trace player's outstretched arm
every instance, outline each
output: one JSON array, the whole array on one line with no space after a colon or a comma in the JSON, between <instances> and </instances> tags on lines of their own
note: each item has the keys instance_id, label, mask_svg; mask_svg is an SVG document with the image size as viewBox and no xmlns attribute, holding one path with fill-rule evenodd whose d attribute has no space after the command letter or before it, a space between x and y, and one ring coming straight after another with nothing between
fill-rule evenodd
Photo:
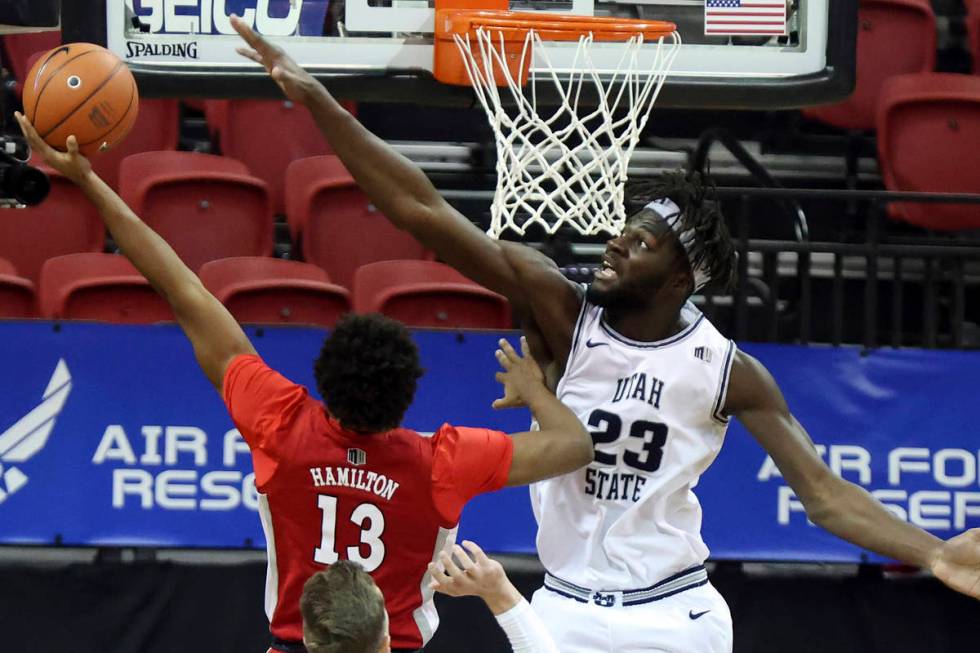
<instances>
[{"instance_id":1,"label":"player's outstretched arm","mask_svg":"<svg viewBox=\"0 0 980 653\"><path fill-rule=\"evenodd\" d=\"M898 518L864 489L835 475L821 459L804 428L791 413L774 379L761 363L749 355L739 352L732 369L725 412L738 418L769 454L788 484L800 499L811 521L849 542L887 557L930 570L951 588L980 599L980 529L974 529L946 542Z\"/></svg>"},{"instance_id":2,"label":"player's outstretched arm","mask_svg":"<svg viewBox=\"0 0 980 653\"><path fill-rule=\"evenodd\" d=\"M505 632L515 653L559 653L556 645L542 622L507 577L501 564L487 557L480 547L471 541L462 541L462 546L454 544L452 557L445 551L440 553L438 564L430 563L427 569L432 579L429 588L451 596L478 596L483 599Z\"/></svg>"},{"instance_id":3,"label":"player's outstretched arm","mask_svg":"<svg viewBox=\"0 0 980 653\"><path fill-rule=\"evenodd\" d=\"M223 305L206 290L198 278L181 260L167 242L146 225L109 186L94 173L88 160L79 153L75 136L68 137L65 153L59 152L45 143L24 116L17 112L16 117L33 151L40 153L49 165L76 184L98 209L107 228L122 252L171 306L178 322L192 343L198 361L209 380L220 390L225 369L230 361L239 354L256 353L245 333Z\"/></svg>"},{"instance_id":4,"label":"player's outstretched arm","mask_svg":"<svg viewBox=\"0 0 980 653\"><path fill-rule=\"evenodd\" d=\"M540 430L513 434L513 456L507 482L509 486L523 485L570 472L589 464L593 460L594 452L591 436L573 412L559 400L545 385L543 373L530 354L526 338L521 338L522 358L505 339L500 340L496 356L503 370L495 377L504 387L504 396L493 402L493 407L499 409L526 405L537 420Z\"/></svg>"},{"instance_id":5,"label":"player's outstretched arm","mask_svg":"<svg viewBox=\"0 0 980 653\"><path fill-rule=\"evenodd\" d=\"M444 261L478 283L507 297L519 314L533 319L541 329L552 357L564 365L580 303L580 296L576 286L567 280L546 256L526 246L492 240L445 201L420 169L365 128L330 95L328 91L279 47L265 40L240 19L232 15L231 23L248 46L237 49L241 55L264 66L287 97L306 106L311 112L320 130L360 186L384 215L398 227L407 231Z\"/></svg>"}]
</instances>

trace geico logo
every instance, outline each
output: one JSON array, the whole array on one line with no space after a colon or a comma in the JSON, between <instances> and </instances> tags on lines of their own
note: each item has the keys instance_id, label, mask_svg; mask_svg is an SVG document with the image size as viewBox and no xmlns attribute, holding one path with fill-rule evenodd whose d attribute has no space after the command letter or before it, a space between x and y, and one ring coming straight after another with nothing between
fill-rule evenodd
<instances>
[{"instance_id":1,"label":"geico logo","mask_svg":"<svg viewBox=\"0 0 980 653\"><path fill-rule=\"evenodd\" d=\"M247 0L231 3L221 0L126 0L127 6L132 9L144 24L149 25L151 33L163 33L186 34L200 33L235 34L229 19L229 13L236 13L259 33L270 36L286 36L296 33L299 26L303 0L291 3L286 0ZM278 15L288 8L285 16L272 16L273 6Z\"/></svg>"}]
</instances>

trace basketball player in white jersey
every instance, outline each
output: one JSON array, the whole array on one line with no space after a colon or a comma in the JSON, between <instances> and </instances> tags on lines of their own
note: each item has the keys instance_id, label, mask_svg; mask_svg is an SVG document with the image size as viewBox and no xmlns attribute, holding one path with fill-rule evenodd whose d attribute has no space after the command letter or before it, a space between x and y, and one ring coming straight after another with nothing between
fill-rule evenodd
<instances>
[{"instance_id":1,"label":"basketball player in white jersey","mask_svg":"<svg viewBox=\"0 0 980 653\"><path fill-rule=\"evenodd\" d=\"M606 651L722 652L732 650L731 620L726 604L708 582L703 566L708 551L700 536L701 510L692 488L719 451L729 418L736 417L767 451L805 507L810 520L855 545L930 571L952 588L980 599L980 528L945 542L899 519L863 489L834 475L820 458L802 425L793 417L769 371L719 333L687 299L710 281L725 284L733 277L734 251L725 224L699 179L677 174L665 177L646 207L630 218L623 232L608 241L601 268L587 292L564 277L551 260L524 245L492 240L446 202L420 170L364 128L294 61L235 19L233 24L249 45L239 53L265 66L287 96L307 106L329 143L380 211L461 273L508 298L551 385L593 433L596 460L585 469L536 485L531 492L539 525L538 552L549 575L531 603L548 625L562 653Z\"/></svg>"}]
</instances>

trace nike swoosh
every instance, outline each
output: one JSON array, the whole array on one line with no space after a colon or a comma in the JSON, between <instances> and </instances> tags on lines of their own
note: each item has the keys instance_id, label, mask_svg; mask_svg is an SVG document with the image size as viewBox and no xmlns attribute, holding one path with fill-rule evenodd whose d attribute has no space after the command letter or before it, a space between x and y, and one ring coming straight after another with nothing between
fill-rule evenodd
<instances>
[{"instance_id":1,"label":"nike swoosh","mask_svg":"<svg viewBox=\"0 0 980 653\"><path fill-rule=\"evenodd\" d=\"M710 609L704 611L695 613L693 610L689 611L689 616L692 621L698 619L706 614L711 611Z\"/></svg>"},{"instance_id":2,"label":"nike swoosh","mask_svg":"<svg viewBox=\"0 0 980 653\"><path fill-rule=\"evenodd\" d=\"M586 343L587 348L594 348L600 346L606 345L607 346L610 344L606 342L594 342L590 340L589 339Z\"/></svg>"}]
</instances>

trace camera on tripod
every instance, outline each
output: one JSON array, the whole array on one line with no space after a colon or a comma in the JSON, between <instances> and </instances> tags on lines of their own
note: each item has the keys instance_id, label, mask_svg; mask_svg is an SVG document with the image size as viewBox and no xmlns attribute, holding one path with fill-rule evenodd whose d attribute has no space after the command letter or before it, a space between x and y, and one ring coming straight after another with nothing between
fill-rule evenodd
<instances>
[{"instance_id":1,"label":"camera on tripod","mask_svg":"<svg viewBox=\"0 0 980 653\"><path fill-rule=\"evenodd\" d=\"M28 165L29 153L28 145L22 136L10 134L0 134L0 207L30 206L38 204L46 198L50 189L50 183L46 174L36 167ZM12 119L3 122L8 125L16 124Z\"/></svg>"},{"instance_id":2,"label":"camera on tripod","mask_svg":"<svg viewBox=\"0 0 980 653\"><path fill-rule=\"evenodd\" d=\"M30 206L42 202L47 196L50 189L50 183L45 172L29 164L30 150L13 117L13 109L19 104L13 80L9 78L2 82L0 90L0 207ZM0 34L54 30L60 28L60 0L2 0L0 4Z\"/></svg>"}]
</instances>

